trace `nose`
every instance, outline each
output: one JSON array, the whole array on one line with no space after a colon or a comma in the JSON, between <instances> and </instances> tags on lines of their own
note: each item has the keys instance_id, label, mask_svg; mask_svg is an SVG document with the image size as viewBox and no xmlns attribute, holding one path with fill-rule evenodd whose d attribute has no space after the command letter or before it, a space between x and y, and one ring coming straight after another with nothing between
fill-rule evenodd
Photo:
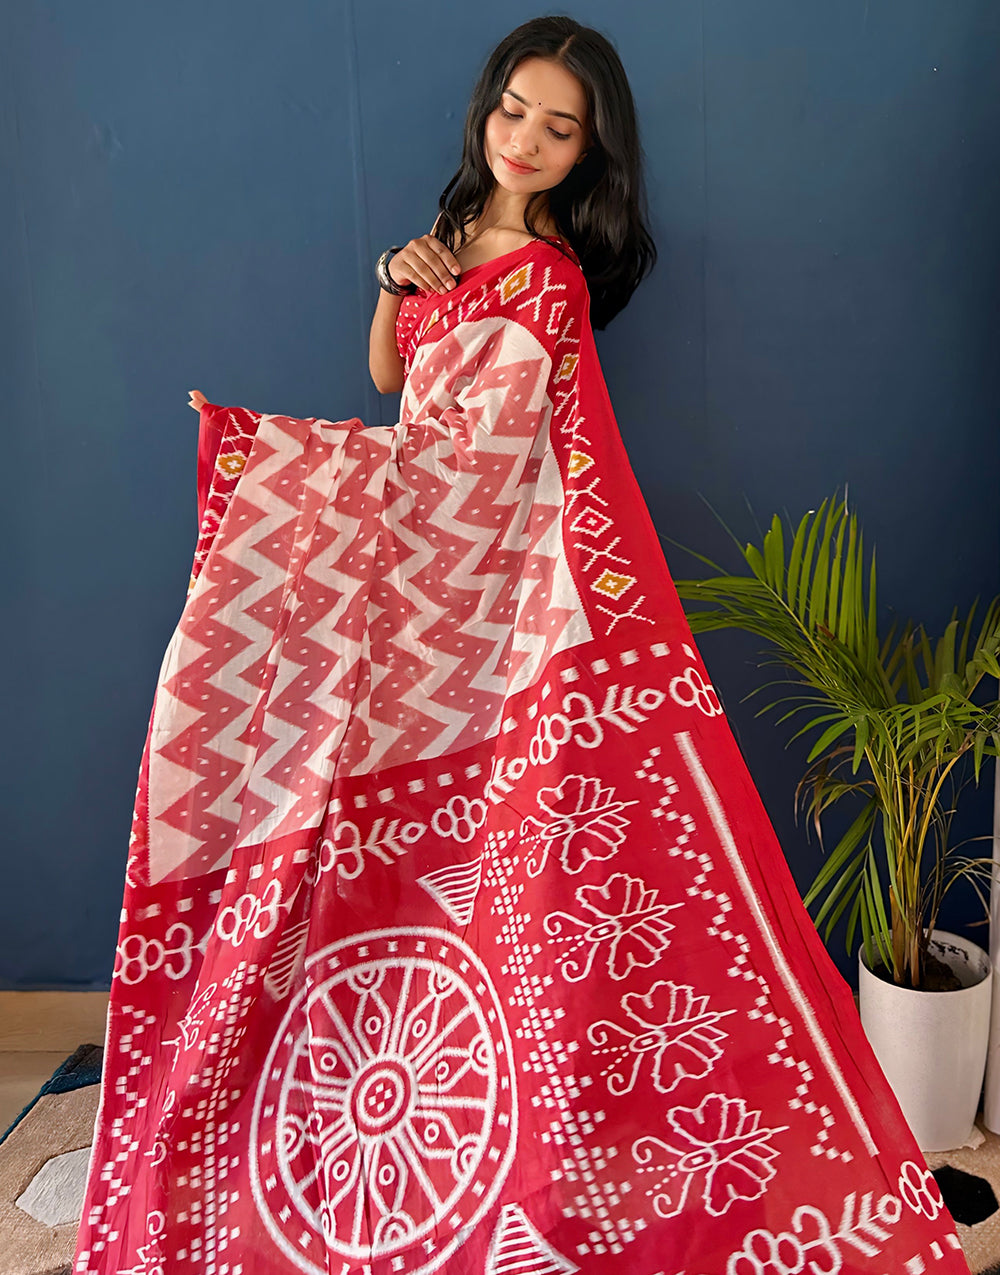
<instances>
[{"instance_id":1,"label":"nose","mask_svg":"<svg viewBox=\"0 0 1000 1275\"><path fill-rule=\"evenodd\" d=\"M538 141L533 135L531 127L522 123L522 127L513 129L512 138L516 153L527 156L537 154L539 147Z\"/></svg>"}]
</instances>

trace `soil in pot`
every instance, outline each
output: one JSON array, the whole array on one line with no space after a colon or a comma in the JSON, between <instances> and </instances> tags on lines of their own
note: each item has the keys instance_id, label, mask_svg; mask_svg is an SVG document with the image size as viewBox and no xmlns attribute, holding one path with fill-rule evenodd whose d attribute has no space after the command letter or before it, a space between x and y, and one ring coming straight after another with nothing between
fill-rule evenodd
<instances>
[{"instance_id":1,"label":"soil in pot","mask_svg":"<svg viewBox=\"0 0 1000 1275\"><path fill-rule=\"evenodd\" d=\"M951 967L928 951L924 957L924 978L919 990L931 992L961 990L964 986ZM894 984L892 972L881 962L872 972L876 977L890 984ZM913 983L908 979L897 986L913 990Z\"/></svg>"}]
</instances>

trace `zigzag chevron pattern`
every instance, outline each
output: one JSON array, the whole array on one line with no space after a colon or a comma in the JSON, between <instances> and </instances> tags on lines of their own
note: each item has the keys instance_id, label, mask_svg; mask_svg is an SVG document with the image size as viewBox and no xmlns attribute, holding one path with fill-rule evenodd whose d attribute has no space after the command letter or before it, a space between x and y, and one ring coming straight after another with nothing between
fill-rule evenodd
<instances>
[{"instance_id":1,"label":"zigzag chevron pattern","mask_svg":"<svg viewBox=\"0 0 1000 1275\"><path fill-rule=\"evenodd\" d=\"M503 1207L492 1239L484 1275L569 1275L580 1268L548 1244L531 1224L522 1208L514 1203Z\"/></svg>"},{"instance_id":2,"label":"zigzag chevron pattern","mask_svg":"<svg viewBox=\"0 0 1000 1275\"><path fill-rule=\"evenodd\" d=\"M178 879L227 866L234 849L319 825L325 812L334 770L344 778L457 751L498 734L505 697L531 683L554 653L592 638L562 543L563 487L549 439L551 358L531 330L495 315L460 324L440 340L421 347L406 383L399 426L363 429L359 422L301 421L279 416L261 416L255 440L164 660L153 720L149 774L150 882Z\"/></svg>"}]
</instances>

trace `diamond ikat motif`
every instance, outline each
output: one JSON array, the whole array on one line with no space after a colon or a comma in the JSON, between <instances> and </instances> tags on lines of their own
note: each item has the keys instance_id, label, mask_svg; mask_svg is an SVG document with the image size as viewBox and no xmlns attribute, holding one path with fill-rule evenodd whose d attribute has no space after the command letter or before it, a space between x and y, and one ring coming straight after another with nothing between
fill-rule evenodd
<instances>
[{"instance_id":1,"label":"diamond ikat motif","mask_svg":"<svg viewBox=\"0 0 1000 1275\"><path fill-rule=\"evenodd\" d=\"M599 471L591 473L587 485L577 490L572 484L580 475L597 467L597 444L591 445L583 431L584 419L580 409L579 375L582 340L591 346L592 336L579 321L579 298L568 300L580 288L578 279L569 280L562 262L545 265L539 256L502 275L498 283L483 283L438 299L431 313L421 316L420 302L413 298L403 299L397 337L408 378L420 348L441 327L448 331L487 310L495 295L517 321L525 323L554 339L553 351L558 357L551 375L552 431L575 443L578 438L590 452L575 446L570 448L566 469L568 510L572 510L581 496L607 509L607 502L598 490L603 478ZM620 550L621 538L609 525L601 545L591 545L590 561L582 564L589 587L606 600L596 608L609 633L624 619L650 622L642 610L647 598L634 595L628 609L610 607L636 582L636 576L625 570L633 564Z\"/></svg>"},{"instance_id":2,"label":"diamond ikat motif","mask_svg":"<svg viewBox=\"0 0 1000 1275\"><path fill-rule=\"evenodd\" d=\"M591 467L594 463L593 458L585 453L578 451L571 451L568 469L568 474L572 479L577 477Z\"/></svg>"},{"instance_id":3,"label":"diamond ikat motif","mask_svg":"<svg viewBox=\"0 0 1000 1275\"><path fill-rule=\"evenodd\" d=\"M501 303L506 304L530 287L532 268L531 263L527 263L501 279L499 287Z\"/></svg>"},{"instance_id":4,"label":"diamond ikat motif","mask_svg":"<svg viewBox=\"0 0 1000 1275\"><path fill-rule=\"evenodd\" d=\"M617 599L635 584L635 578L617 573L609 570L604 570L592 586L595 591L613 599Z\"/></svg>"}]
</instances>

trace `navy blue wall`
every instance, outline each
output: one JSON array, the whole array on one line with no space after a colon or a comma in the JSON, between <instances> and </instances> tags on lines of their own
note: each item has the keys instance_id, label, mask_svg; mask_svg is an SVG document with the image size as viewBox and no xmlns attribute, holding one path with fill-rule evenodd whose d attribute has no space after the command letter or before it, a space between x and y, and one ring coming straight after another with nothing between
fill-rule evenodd
<instances>
[{"instance_id":1,"label":"navy blue wall","mask_svg":"<svg viewBox=\"0 0 1000 1275\"><path fill-rule=\"evenodd\" d=\"M0 893L0 986L32 988L109 986L135 780L158 663L182 606L194 540L196 415L185 405L188 389L262 410L392 423L399 399L378 397L367 375L367 334L376 294L370 266L380 249L429 230L439 192L456 166L467 98L486 53L512 26L542 10L519 3L492 11L456 2L218 0L137 6L133 0L56 0L0 7L1 144L0 369L5 389L5 641L4 888ZM659 267L597 342L616 411L654 520L662 535L716 554L726 547L702 495L743 534L781 508L797 516L845 480L880 551L882 601L939 625L954 605L1000 589L997 294L1000 211L1000 5L986 0L688 0L589 2L571 11L613 38L629 73L640 112ZM799 882L809 879L818 853L790 817L800 758L739 699L755 682L745 641L717 634L702 645ZM676 575L692 568L668 546Z\"/></svg>"}]
</instances>

